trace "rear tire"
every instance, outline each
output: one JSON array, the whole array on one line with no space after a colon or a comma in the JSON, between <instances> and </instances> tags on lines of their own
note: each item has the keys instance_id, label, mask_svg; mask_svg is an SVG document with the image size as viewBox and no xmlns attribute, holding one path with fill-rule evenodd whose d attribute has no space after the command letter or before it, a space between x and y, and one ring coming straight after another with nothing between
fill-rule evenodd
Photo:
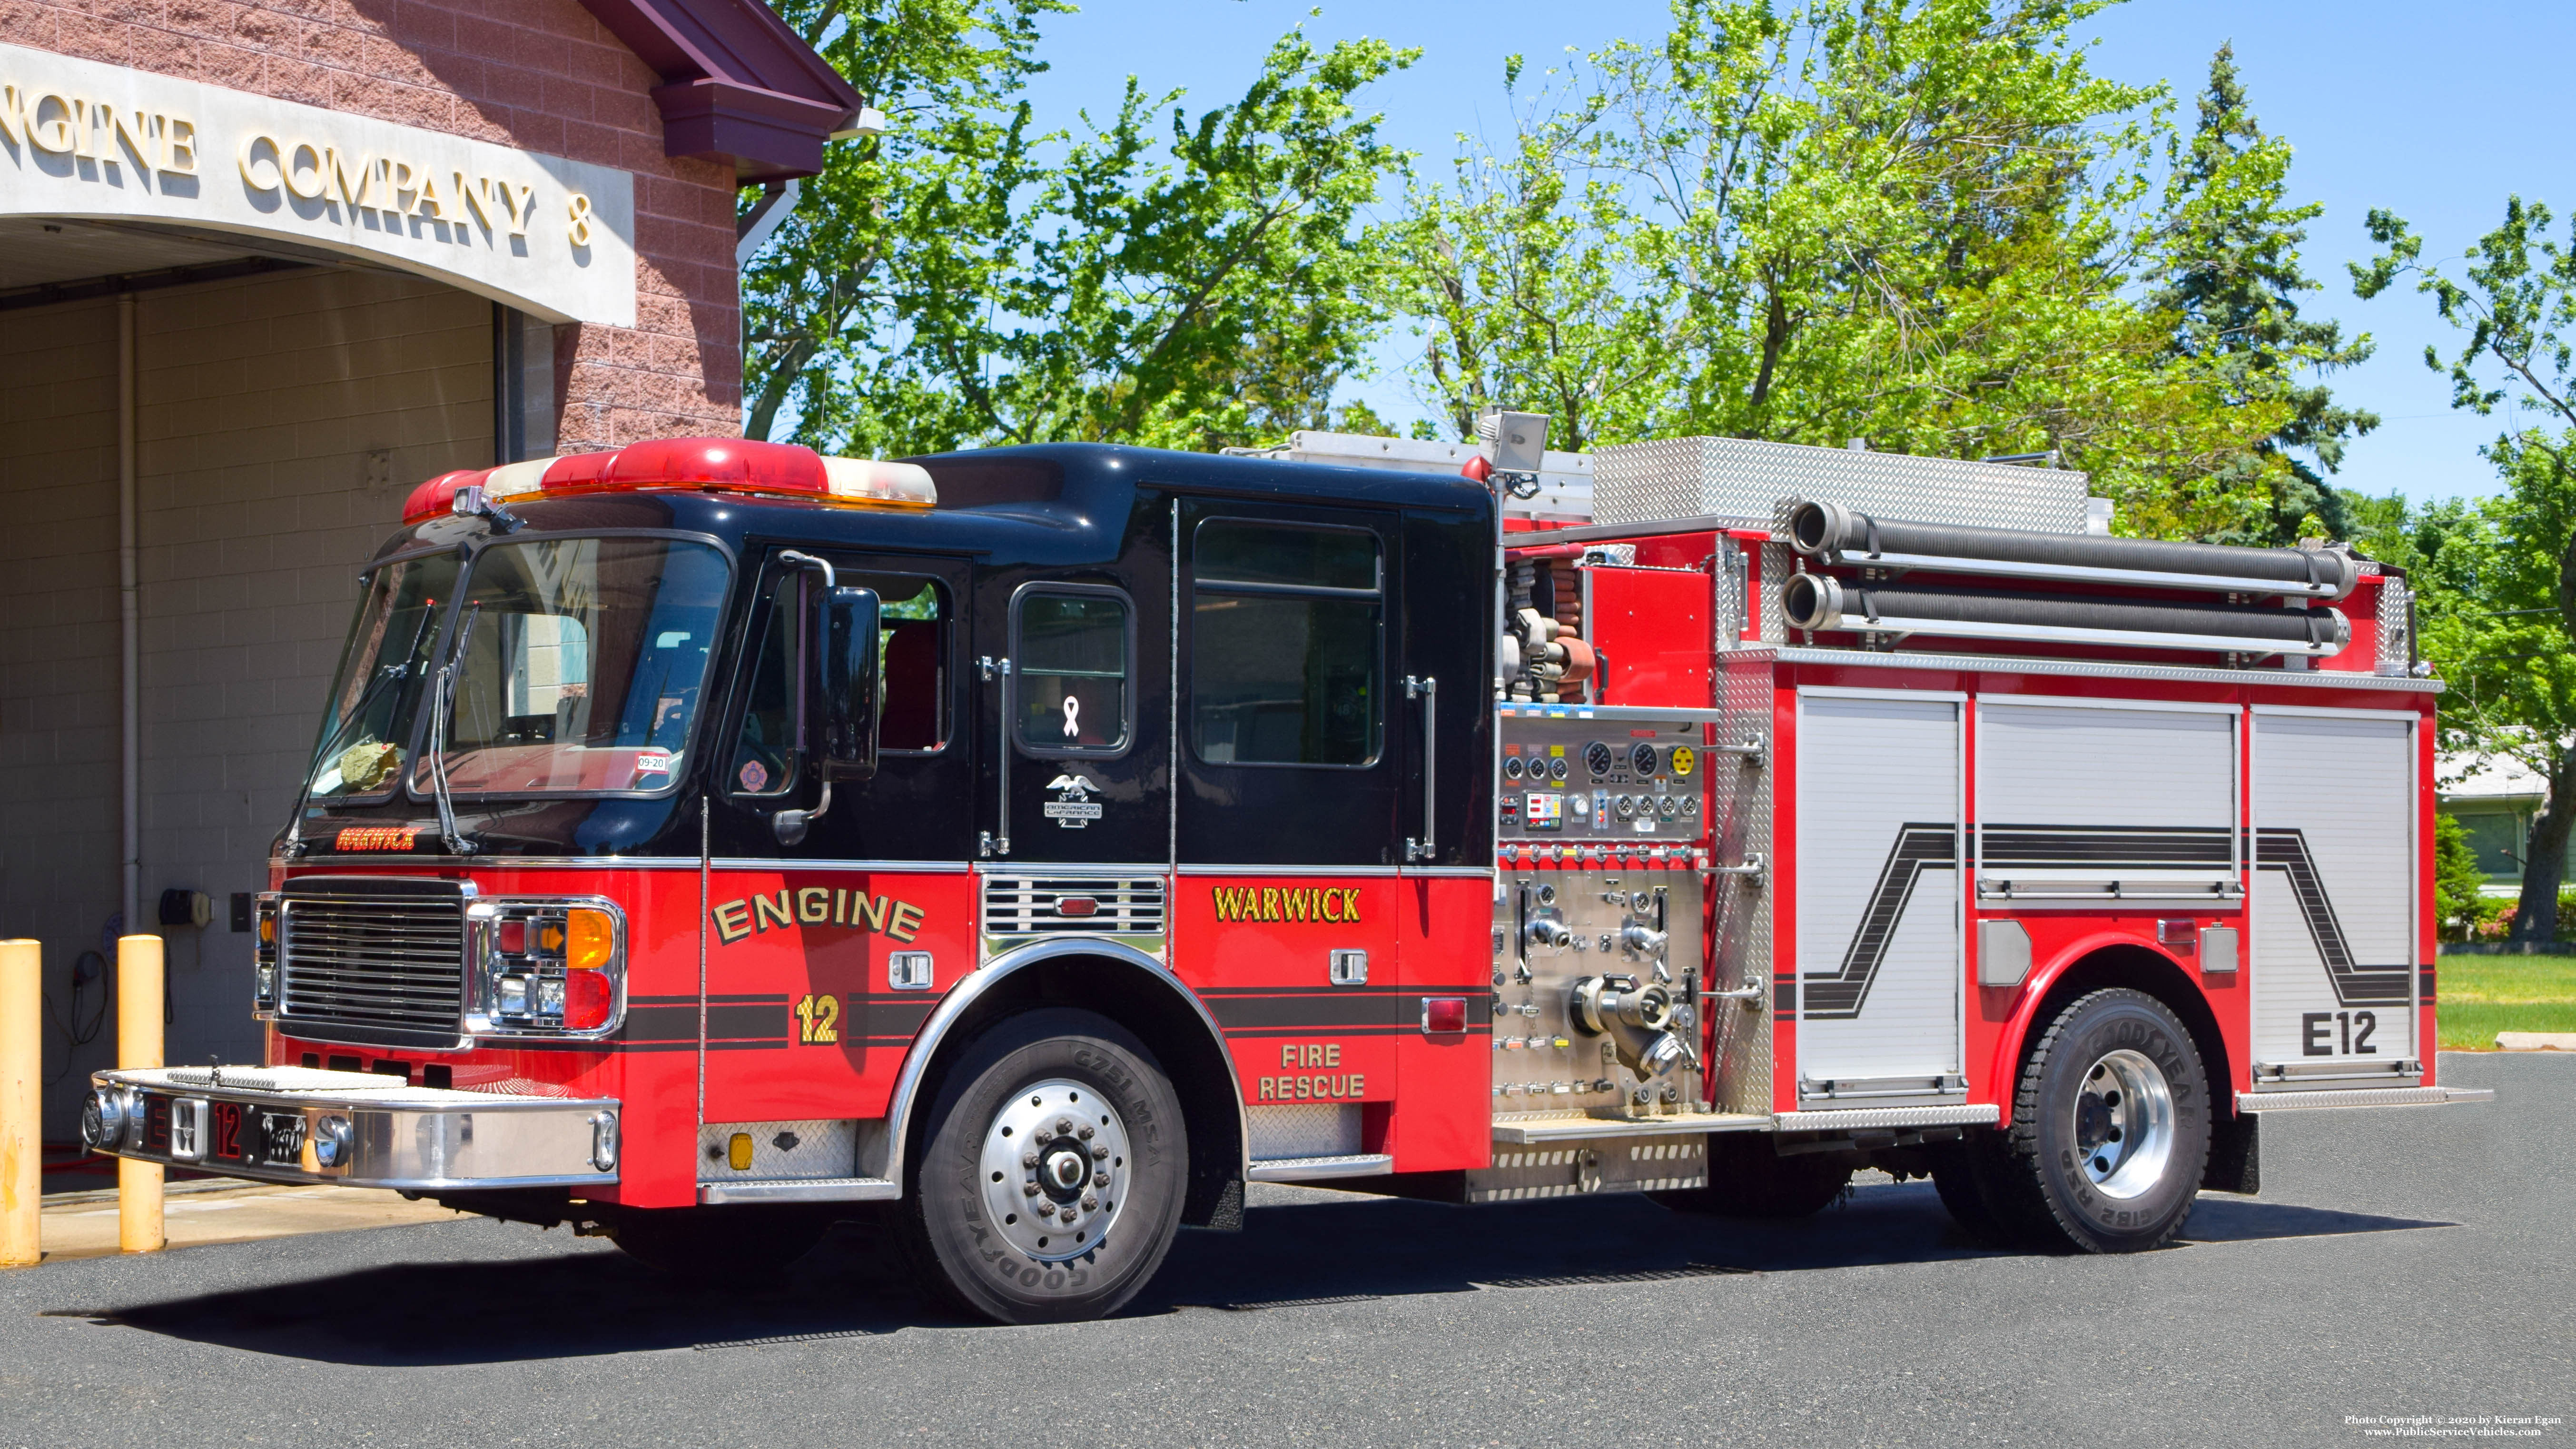
<instances>
[{"instance_id":1,"label":"rear tire","mask_svg":"<svg viewBox=\"0 0 2576 1449\"><path fill-rule=\"evenodd\" d=\"M1940 1144L1932 1149L1931 1176L1940 1201L1961 1229L1980 1242L1992 1246L2012 1246L2020 1238L1986 1201L1977 1154L1978 1148L1987 1144L1964 1141ZM1974 1134L1986 1129L1970 1129Z\"/></svg>"},{"instance_id":2,"label":"rear tire","mask_svg":"<svg viewBox=\"0 0 2576 1449\"><path fill-rule=\"evenodd\" d=\"M1981 1199L2008 1230L2098 1253L2144 1251L2165 1245L2179 1233L2195 1202L2210 1145L2209 1086L2206 1071L2188 1030L2161 1001L2133 989L2107 989L2078 998L2049 1023L2024 1065L2014 1099L2013 1122L1990 1153L1975 1154Z\"/></svg>"},{"instance_id":3,"label":"rear tire","mask_svg":"<svg viewBox=\"0 0 2576 1449\"><path fill-rule=\"evenodd\" d=\"M1837 1201L1855 1170L1832 1153L1780 1155L1767 1134L1725 1133L1709 1137L1709 1184L1706 1188L1652 1193L1650 1198L1675 1211L1739 1218L1783 1220L1808 1217Z\"/></svg>"},{"instance_id":4,"label":"rear tire","mask_svg":"<svg viewBox=\"0 0 2576 1449\"><path fill-rule=\"evenodd\" d=\"M832 1226L829 1216L801 1209L702 1207L622 1210L616 1218L613 1239L620 1250L658 1272L682 1282L701 1287L755 1289L776 1286L791 1265L816 1247Z\"/></svg>"},{"instance_id":5,"label":"rear tire","mask_svg":"<svg viewBox=\"0 0 2576 1449\"><path fill-rule=\"evenodd\" d=\"M1151 1279L1175 1237L1188 1179L1188 1141L1177 1094L1149 1050L1115 1023L1091 1012L1051 1008L1008 1018L974 1041L944 1080L913 1167L913 1190L896 1215L900 1236L920 1280L963 1310L1011 1324L1082 1321L1116 1312Z\"/></svg>"}]
</instances>

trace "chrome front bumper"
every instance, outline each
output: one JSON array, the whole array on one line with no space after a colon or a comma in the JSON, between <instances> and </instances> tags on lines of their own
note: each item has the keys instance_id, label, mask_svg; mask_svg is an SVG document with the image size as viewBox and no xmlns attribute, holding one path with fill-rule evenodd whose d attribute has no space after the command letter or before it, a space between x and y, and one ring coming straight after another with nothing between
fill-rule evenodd
<instances>
[{"instance_id":1,"label":"chrome front bumper","mask_svg":"<svg viewBox=\"0 0 2576 1449\"><path fill-rule=\"evenodd\" d=\"M95 1072L82 1120L83 1142L95 1152L251 1179L429 1191L551 1187L598 1187L618 1181L619 1107L617 1100L528 1097L407 1086L382 1076L291 1067L182 1067Z\"/></svg>"}]
</instances>

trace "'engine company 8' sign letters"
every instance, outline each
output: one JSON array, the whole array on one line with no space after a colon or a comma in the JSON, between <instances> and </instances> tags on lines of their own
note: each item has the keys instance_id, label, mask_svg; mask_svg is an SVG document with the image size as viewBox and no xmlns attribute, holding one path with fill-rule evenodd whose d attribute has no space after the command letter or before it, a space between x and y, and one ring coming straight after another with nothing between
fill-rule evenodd
<instances>
[{"instance_id":1,"label":"'engine company 8' sign letters","mask_svg":"<svg viewBox=\"0 0 2576 1449\"><path fill-rule=\"evenodd\" d=\"M382 261L504 301L547 320L634 325L633 178L626 172L306 105L0 44L0 215L152 220L283 239Z\"/></svg>"}]
</instances>

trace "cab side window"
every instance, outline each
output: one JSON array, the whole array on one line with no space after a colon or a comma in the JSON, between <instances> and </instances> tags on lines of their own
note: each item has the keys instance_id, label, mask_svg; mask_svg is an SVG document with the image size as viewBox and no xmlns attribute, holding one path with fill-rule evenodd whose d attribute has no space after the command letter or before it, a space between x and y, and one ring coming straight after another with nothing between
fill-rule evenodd
<instances>
[{"instance_id":1,"label":"cab side window","mask_svg":"<svg viewBox=\"0 0 2576 1449\"><path fill-rule=\"evenodd\" d=\"M1383 744L1383 559L1377 535L1367 530L1286 525L1243 519L1207 519L1195 530L1191 639L1190 733L1193 752L1206 763L1362 767L1376 762Z\"/></svg>"},{"instance_id":2,"label":"cab side window","mask_svg":"<svg viewBox=\"0 0 2576 1449\"><path fill-rule=\"evenodd\" d=\"M948 682L950 605L944 587L936 580L915 575L873 574L842 570L837 581L874 590L880 596L880 755L931 754L946 748L951 727ZM803 596L798 573L780 574L750 674L742 723L727 779L729 788L738 795L779 795L794 788L796 765L793 706L800 628L798 601Z\"/></svg>"},{"instance_id":3,"label":"cab side window","mask_svg":"<svg viewBox=\"0 0 2576 1449\"><path fill-rule=\"evenodd\" d=\"M1024 753L1041 757L1121 754L1131 742L1129 666L1134 653L1133 612L1124 592L1106 586L1048 585L1025 588L1012 604L1013 649L1018 671L1015 741Z\"/></svg>"}]
</instances>

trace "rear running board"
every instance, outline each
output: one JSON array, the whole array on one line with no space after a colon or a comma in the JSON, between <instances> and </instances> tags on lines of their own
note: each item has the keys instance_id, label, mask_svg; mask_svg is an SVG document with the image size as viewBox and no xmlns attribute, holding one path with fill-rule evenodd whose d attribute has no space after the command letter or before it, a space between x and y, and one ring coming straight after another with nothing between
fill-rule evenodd
<instances>
[{"instance_id":1,"label":"rear running board","mask_svg":"<svg viewBox=\"0 0 2576 1449\"><path fill-rule=\"evenodd\" d=\"M698 1200L701 1204L790 1203L892 1201L901 1197L900 1185L890 1180L868 1177L743 1180L699 1184Z\"/></svg>"},{"instance_id":2,"label":"rear running board","mask_svg":"<svg viewBox=\"0 0 2576 1449\"><path fill-rule=\"evenodd\" d=\"M2368 1088L2334 1090L2241 1092L2236 1095L2236 1108L2239 1113L2257 1113L2286 1110L2492 1102L2494 1090L2435 1086L2431 1087Z\"/></svg>"}]
</instances>

